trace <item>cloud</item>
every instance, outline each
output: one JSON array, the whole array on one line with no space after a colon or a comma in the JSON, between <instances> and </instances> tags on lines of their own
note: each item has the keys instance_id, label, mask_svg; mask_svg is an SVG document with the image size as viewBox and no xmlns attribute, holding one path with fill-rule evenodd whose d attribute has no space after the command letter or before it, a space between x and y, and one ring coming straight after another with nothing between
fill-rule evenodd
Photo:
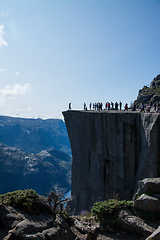
<instances>
[{"instance_id":1,"label":"cloud","mask_svg":"<svg viewBox=\"0 0 160 240\"><path fill-rule=\"evenodd\" d=\"M3 12L0 13L1 17L7 17L8 19L8 14L7 14Z\"/></svg>"},{"instance_id":2,"label":"cloud","mask_svg":"<svg viewBox=\"0 0 160 240\"><path fill-rule=\"evenodd\" d=\"M1 69L0 67L0 72L5 71L8 69Z\"/></svg>"},{"instance_id":3,"label":"cloud","mask_svg":"<svg viewBox=\"0 0 160 240\"><path fill-rule=\"evenodd\" d=\"M5 40L4 42L3 35L5 34L3 30L4 28L4 26L2 25L0 25L0 46L1 48L4 44L4 46L8 46L7 42Z\"/></svg>"},{"instance_id":4,"label":"cloud","mask_svg":"<svg viewBox=\"0 0 160 240\"><path fill-rule=\"evenodd\" d=\"M17 76L21 73L18 72L16 72L16 76Z\"/></svg>"},{"instance_id":5,"label":"cloud","mask_svg":"<svg viewBox=\"0 0 160 240\"><path fill-rule=\"evenodd\" d=\"M27 83L23 86L19 85L21 84L16 84L12 87L13 86L6 86L4 89L0 89L0 94L4 97L9 97L14 98L19 97L25 94L30 88L30 84Z\"/></svg>"}]
</instances>

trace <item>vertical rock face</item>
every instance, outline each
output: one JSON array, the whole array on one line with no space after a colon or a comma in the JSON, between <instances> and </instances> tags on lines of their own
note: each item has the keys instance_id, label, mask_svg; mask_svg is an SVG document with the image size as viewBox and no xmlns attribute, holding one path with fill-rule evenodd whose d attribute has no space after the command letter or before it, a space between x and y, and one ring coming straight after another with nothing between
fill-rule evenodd
<instances>
[{"instance_id":1,"label":"vertical rock face","mask_svg":"<svg viewBox=\"0 0 160 240\"><path fill-rule=\"evenodd\" d=\"M81 210L89 210L96 201L99 201L114 197L114 195L118 194L119 199L131 199L133 194L136 189L138 180L147 177L156 177L160 176L160 117L158 113L149 114L145 113L123 112L110 112L68 111L63 112L70 140L73 158L72 167L72 196L76 196L73 202L73 209L77 212Z\"/></svg>"}]
</instances>

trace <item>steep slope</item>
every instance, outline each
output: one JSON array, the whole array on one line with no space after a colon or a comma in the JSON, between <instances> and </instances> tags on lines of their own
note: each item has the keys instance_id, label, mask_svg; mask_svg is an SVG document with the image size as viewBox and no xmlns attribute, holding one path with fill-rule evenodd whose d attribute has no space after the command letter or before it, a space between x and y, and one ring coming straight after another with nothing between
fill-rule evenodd
<instances>
[{"instance_id":1,"label":"steep slope","mask_svg":"<svg viewBox=\"0 0 160 240\"><path fill-rule=\"evenodd\" d=\"M141 90L140 88L136 101L135 99L135 104L138 105L143 104L147 104L154 105L152 104L156 103L160 101L160 74L158 75L154 78L150 84L150 88L149 86L144 86Z\"/></svg>"},{"instance_id":2,"label":"steep slope","mask_svg":"<svg viewBox=\"0 0 160 240\"><path fill-rule=\"evenodd\" d=\"M81 210L88 210L93 206L94 202L103 200L114 197L117 193L120 199L131 199L136 188L138 180L148 177L156 177L160 176L160 151L159 147L160 141L160 113L121 112L115 111L102 111L98 112L94 111L72 111L63 112L71 144L73 157L72 168L72 195L75 197L73 203L73 208L77 213Z\"/></svg>"},{"instance_id":3,"label":"steep slope","mask_svg":"<svg viewBox=\"0 0 160 240\"><path fill-rule=\"evenodd\" d=\"M21 149L27 153L27 154L32 153L37 153L43 150L54 149L66 152L67 154L71 155L70 145L66 128L65 124L62 120L58 119L49 119L45 120L39 119L33 119L17 118L5 116L0 116L0 142L1 142L7 145Z\"/></svg>"},{"instance_id":4,"label":"steep slope","mask_svg":"<svg viewBox=\"0 0 160 240\"><path fill-rule=\"evenodd\" d=\"M1 194L19 189L24 189L31 188L35 190L39 195L44 195L52 189L56 184L58 188L66 191L70 191L70 182L71 162L71 158L66 154L59 151L53 150L48 151L43 151L37 154L32 154L34 153L28 155L24 152L18 149L0 143L0 194ZM62 157L58 158L63 154L63 159Z\"/></svg>"}]
</instances>

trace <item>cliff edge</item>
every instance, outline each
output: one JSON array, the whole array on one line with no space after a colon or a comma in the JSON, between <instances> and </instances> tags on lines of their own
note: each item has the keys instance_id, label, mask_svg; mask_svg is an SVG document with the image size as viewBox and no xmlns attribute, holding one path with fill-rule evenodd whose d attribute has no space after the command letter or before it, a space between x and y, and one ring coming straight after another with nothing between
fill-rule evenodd
<instances>
[{"instance_id":1,"label":"cliff edge","mask_svg":"<svg viewBox=\"0 0 160 240\"><path fill-rule=\"evenodd\" d=\"M102 111L98 112L94 111L76 111L72 110L63 112L64 117L67 128L71 146L73 158L72 167L72 196L75 196L72 208L77 212L81 210L88 210L93 206L94 202L112 198L117 194L119 199L131 199L137 188L137 184L138 180L149 177L151 178L160 176L160 150L159 146L160 142L160 117L159 113L122 112L110 111Z\"/></svg>"}]
</instances>

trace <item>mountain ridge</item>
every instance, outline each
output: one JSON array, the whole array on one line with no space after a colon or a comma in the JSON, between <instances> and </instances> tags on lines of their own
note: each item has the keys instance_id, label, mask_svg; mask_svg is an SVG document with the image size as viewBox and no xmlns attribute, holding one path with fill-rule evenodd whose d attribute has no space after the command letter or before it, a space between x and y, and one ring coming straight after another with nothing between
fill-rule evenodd
<instances>
[{"instance_id":1,"label":"mountain ridge","mask_svg":"<svg viewBox=\"0 0 160 240\"><path fill-rule=\"evenodd\" d=\"M63 154L63 164L61 159L56 158L58 157L56 156L61 154L61 152L57 150L51 150L48 152L45 150L40 152L36 154L32 153L28 155L21 150L13 147L8 146L0 142L0 194L4 194L4 193L13 191L19 189L26 189L31 188L35 190L38 194L43 195L47 193L56 186L63 191L69 191L71 183L70 184L71 166L71 158L67 154Z\"/></svg>"}]
</instances>

